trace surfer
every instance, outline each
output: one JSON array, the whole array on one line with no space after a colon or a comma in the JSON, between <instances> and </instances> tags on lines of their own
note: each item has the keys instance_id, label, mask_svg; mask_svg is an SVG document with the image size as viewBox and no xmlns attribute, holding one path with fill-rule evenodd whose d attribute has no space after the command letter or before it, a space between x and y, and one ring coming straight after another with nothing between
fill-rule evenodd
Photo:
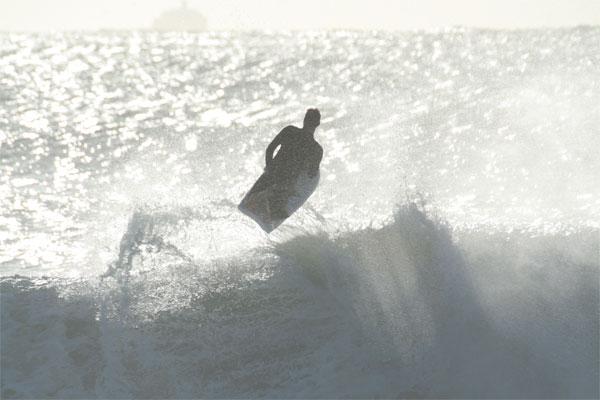
<instances>
[{"instance_id":1,"label":"surfer","mask_svg":"<svg viewBox=\"0 0 600 400\"><path fill-rule=\"evenodd\" d=\"M300 172L307 172L310 177L314 177L318 172L323 153L323 149L314 138L315 129L320 125L320 112L316 109L308 109L304 118L303 126L301 129L291 125L284 128L274 139L267 148L266 153L266 170L276 169L283 179L291 179L295 180ZM275 156L272 155L278 146L280 146L279 150Z\"/></svg>"},{"instance_id":2,"label":"surfer","mask_svg":"<svg viewBox=\"0 0 600 400\"><path fill-rule=\"evenodd\" d=\"M272 217L285 219L289 216L285 207L289 193L301 173L306 173L310 178L314 178L318 173L323 154L323 149L314 137L315 130L320 124L320 113L318 109L308 109L305 115L302 128L287 126L276 136L266 149L266 163L265 172L252 188L250 193L258 192L269 186L273 187L276 193L271 202L272 212ZM280 148L275 155L276 148Z\"/></svg>"}]
</instances>

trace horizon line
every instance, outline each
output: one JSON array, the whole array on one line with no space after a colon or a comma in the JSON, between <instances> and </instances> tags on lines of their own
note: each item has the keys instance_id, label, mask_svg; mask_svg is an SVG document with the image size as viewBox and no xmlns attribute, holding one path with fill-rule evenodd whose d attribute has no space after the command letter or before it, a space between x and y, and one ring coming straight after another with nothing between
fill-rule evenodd
<instances>
[{"instance_id":1,"label":"horizon line","mask_svg":"<svg viewBox=\"0 0 600 400\"><path fill-rule=\"evenodd\" d=\"M508 27L485 26L473 25L446 25L435 27L403 28L394 29L384 28L344 27L322 28L315 29L299 28L282 29L274 28L222 28L191 30L165 30L150 28L112 28L78 29L7 29L0 28L0 33L94 33L111 32L176 33L200 33L223 32L262 32L266 33L289 32L340 32L344 31L353 32L432 32L436 32L461 29L470 30L501 31L526 31L537 30L587 28L600 28L600 24L577 23L579 24L553 25L543 25Z\"/></svg>"}]
</instances>

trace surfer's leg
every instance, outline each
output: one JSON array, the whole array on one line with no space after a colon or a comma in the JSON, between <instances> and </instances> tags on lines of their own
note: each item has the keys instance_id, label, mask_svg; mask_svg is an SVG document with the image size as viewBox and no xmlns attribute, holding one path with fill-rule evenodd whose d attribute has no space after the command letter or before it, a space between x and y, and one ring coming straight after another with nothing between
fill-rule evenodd
<instances>
[{"instance_id":1,"label":"surfer's leg","mask_svg":"<svg viewBox=\"0 0 600 400\"><path fill-rule=\"evenodd\" d=\"M274 193L270 202L271 214L272 217L280 219L284 219L290 217L287 209L287 205L290 194L290 184L287 179L283 179L274 186Z\"/></svg>"},{"instance_id":2,"label":"surfer's leg","mask_svg":"<svg viewBox=\"0 0 600 400\"><path fill-rule=\"evenodd\" d=\"M271 217L275 219L285 219L289 217L286 207L286 199L281 199L279 195L272 200L270 204L271 210Z\"/></svg>"}]
</instances>

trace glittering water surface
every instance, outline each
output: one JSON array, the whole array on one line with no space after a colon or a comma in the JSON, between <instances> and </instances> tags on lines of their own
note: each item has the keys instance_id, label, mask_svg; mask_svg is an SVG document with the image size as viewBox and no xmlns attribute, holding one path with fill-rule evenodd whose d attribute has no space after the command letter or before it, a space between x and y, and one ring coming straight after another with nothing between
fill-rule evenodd
<instances>
[{"instance_id":1,"label":"glittering water surface","mask_svg":"<svg viewBox=\"0 0 600 400\"><path fill-rule=\"evenodd\" d=\"M324 147L323 183L311 202L333 225L367 223L386 217L408 189L427 195L453 225L533 226L555 230L564 225L597 224L600 214L600 162L593 149L600 148L600 58L598 29L519 32L476 32L457 30L436 34L330 33L278 34L55 34L51 35L1 34L0 80L2 87L0 125L2 249L0 255L4 272L86 266L102 252L121 228L131 208L142 202L179 203L214 211L218 202L236 203L261 171L265 146L284 125L301 123L304 108L319 106L324 118L316 135ZM197 233L204 242L217 223L206 213L206 228Z\"/></svg>"},{"instance_id":2,"label":"glittering water surface","mask_svg":"<svg viewBox=\"0 0 600 400\"><path fill-rule=\"evenodd\" d=\"M597 313L598 232L600 225L600 28L583 28L508 32L453 29L436 33L329 32L168 34L130 33L0 34L0 276L28 276L4 279L3 335L12 345L3 347L3 358L19 367L28 348L17 333L42 325L70 351L67 356L53 354L51 339L41 345L62 368L40 362L3 373L3 397L149 397L286 397L397 397L442 396L591 397L597 394ZM323 118L315 136L324 148L320 185L305 207L269 238L235 207L262 170L266 145L287 124L301 125L307 107L319 107ZM442 371L450 360L466 365L449 377ZM469 351L488 354L479 364L466 363ZM448 325L445 315L458 315L464 330ZM420 212L406 205L417 199L424 201ZM62 278L92 278L72 284ZM44 310L64 318L48 320ZM579 327L577 332L564 332L564 326ZM478 373L477 386L468 377Z\"/></svg>"}]
</instances>

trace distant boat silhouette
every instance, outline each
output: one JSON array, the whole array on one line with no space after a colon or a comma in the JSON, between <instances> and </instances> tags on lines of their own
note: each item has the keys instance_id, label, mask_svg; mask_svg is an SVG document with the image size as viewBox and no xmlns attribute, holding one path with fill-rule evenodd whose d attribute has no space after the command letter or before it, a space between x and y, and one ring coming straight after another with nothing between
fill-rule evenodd
<instances>
[{"instance_id":1,"label":"distant boat silhouette","mask_svg":"<svg viewBox=\"0 0 600 400\"><path fill-rule=\"evenodd\" d=\"M189 8L186 1L182 1L181 5L179 8L166 11L156 18L152 26L152 30L163 31L187 31L194 32L206 30L207 24L205 17L201 14L193 9Z\"/></svg>"}]
</instances>

